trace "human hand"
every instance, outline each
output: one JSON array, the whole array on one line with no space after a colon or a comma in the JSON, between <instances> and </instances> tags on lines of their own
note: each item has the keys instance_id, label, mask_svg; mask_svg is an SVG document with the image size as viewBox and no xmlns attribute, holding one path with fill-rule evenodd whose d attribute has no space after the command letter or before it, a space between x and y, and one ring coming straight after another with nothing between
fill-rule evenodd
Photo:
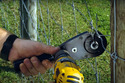
<instances>
[{"instance_id":1,"label":"human hand","mask_svg":"<svg viewBox=\"0 0 125 83\"><path fill-rule=\"evenodd\" d=\"M59 50L59 47L54 47L46 45L42 43L29 40L25 40L21 39L17 38L19 39L16 39L11 50L10 51L9 57L8 59L12 62L19 59L25 58L23 63L20 64L20 69L23 74L27 76L33 75L37 75L40 71L40 73L44 73L47 69L52 67L53 63L48 60L44 60L41 62L39 61L36 56L41 55L41 54L45 53L49 54L53 54ZM29 59L25 57L27 57L32 57ZM35 56L33 55L37 55Z\"/></svg>"}]
</instances>

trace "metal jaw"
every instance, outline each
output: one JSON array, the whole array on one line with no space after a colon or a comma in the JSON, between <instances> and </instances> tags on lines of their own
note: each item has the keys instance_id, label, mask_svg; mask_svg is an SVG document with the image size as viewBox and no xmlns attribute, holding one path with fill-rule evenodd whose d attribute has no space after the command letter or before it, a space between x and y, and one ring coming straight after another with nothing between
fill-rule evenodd
<instances>
[{"instance_id":1,"label":"metal jaw","mask_svg":"<svg viewBox=\"0 0 125 83\"><path fill-rule=\"evenodd\" d=\"M74 59L76 60L81 59L89 58L98 56L102 54L104 52L107 45L107 41L104 35L102 35L98 30L98 34L96 33L95 32L93 38L92 35L88 32L84 32L72 38L65 42L61 45L60 44L60 48L68 51L70 56Z\"/></svg>"}]
</instances>

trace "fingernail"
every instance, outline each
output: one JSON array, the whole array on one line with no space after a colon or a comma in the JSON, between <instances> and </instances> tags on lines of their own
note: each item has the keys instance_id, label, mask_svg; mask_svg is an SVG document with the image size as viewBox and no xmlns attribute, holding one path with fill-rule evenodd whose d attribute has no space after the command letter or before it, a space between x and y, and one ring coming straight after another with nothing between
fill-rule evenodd
<instances>
[{"instance_id":1,"label":"fingernail","mask_svg":"<svg viewBox=\"0 0 125 83\"><path fill-rule=\"evenodd\" d=\"M49 65L47 64L47 60L43 60L45 61L42 61L42 64L45 66Z\"/></svg>"},{"instance_id":2,"label":"fingernail","mask_svg":"<svg viewBox=\"0 0 125 83\"><path fill-rule=\"evenodd\" d=\"M33 63L36 63L37 61L36 57L32 57L31 60Z\"/></svg>"},{"instance_id":3,"label":"fingernail","mask_svg":"<svg viewBox=\"0 0 125 83\"><path fill-rule=\"evenodd\" d=\"M27 57L25 60L24 58L24 63L28 63L29 65L29 59Z\"/></svg>"}]
</instances>

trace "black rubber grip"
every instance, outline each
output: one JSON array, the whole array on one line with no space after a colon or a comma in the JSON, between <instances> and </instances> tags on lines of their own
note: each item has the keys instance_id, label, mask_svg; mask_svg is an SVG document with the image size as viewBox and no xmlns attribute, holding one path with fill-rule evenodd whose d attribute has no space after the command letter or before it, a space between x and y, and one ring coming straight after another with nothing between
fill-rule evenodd
<instances>
[{"instance_id":1,"label":"black rubber grip","mask_svg":"<svg viewBox=\"0 0 125 83\"><path fill-rule=\"evenodd\" d=\"M48 59L50 61L54 60L54 57L52 55L48 54L44 54L46 53L42 54L38 56L36 56L40 61L41 62L46 59ZM18 72L19 74L20 70L19 66L22 62L23 64L24 59L27 59L25 58L19 60L17 60L13 62L14 68L17 74ZM31 58L30 56L29 59Z\"/></svg>"}]
</instances>

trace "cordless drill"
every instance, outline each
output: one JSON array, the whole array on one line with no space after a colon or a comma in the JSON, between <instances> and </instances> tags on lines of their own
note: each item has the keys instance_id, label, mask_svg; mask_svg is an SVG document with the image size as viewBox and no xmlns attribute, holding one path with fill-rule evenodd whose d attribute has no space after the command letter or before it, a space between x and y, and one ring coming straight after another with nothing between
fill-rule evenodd
<instances>
[{"instance_id":1,"label":"cordless drill","mask_svg":"<svg viewBox=\"0 0 125 83\"><path fill-rule=\"evenodd\" d=\"M80 74L80 68L76 63L71 57L66 50L62 50L58 51L55 55L55 60L54 69L54 73L53 78L55 79L55 83L83 83L84 78L82 74L81 72Z\"/></svg>"}]
</instances>

